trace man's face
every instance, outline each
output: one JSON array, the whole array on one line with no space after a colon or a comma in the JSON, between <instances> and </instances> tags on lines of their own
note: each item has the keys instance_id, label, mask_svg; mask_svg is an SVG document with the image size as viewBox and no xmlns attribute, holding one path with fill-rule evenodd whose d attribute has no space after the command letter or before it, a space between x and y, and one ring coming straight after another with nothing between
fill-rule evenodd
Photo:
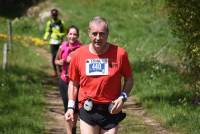
<instances>
[{"instance_id":1,"label":"man's face","mask_svg":"<svg viewBox=\"0 0 200 134\"><path fill-rule=\"evenodd\" d=\"M98 23L98 24L94 22L95 23L93 23L90 25L89 36L91 42L95 50L100 51L101 51L105 49L107 44L106 41L107 43L108 33L106 28L106 24L104 22Z\"/></svg>"}]
</instances>

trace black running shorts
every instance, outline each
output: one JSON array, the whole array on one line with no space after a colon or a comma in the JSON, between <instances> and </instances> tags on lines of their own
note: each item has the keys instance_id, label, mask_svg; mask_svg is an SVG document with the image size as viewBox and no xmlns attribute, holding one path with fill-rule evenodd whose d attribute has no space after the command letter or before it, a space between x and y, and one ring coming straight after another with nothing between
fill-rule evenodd
<instances>
[{"instance_id":1,"label":"black running shorts","mask_svg":"<svg viewBox=\"0 0 200 134\"><path fill-rule=\"evenodd\" d=\"M80 119L93 126L97 125L101 127L102 129L107 130L111 129L117 126L121 120L122 121L126 116L126 114L121 112L117 114L111 114L107 111L109 110L104 111L98 110L94 108L90 111L87 111L82 107L79 112L79 115Z\"/></svg>"}]
</instances>

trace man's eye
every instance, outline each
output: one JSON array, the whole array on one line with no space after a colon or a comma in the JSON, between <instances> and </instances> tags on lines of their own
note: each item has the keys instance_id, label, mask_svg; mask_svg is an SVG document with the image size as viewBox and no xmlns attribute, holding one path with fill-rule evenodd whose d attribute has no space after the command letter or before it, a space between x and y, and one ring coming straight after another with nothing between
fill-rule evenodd
<instances>
[{"instance_id":1,"label":"man's eye","mask_svg":"<svg viewBox=\"0 0 200 134\"><path fill-rule=\"evenodd\" d=\"M93 36L97 36L98 33L95 32L91 34L95 35Z\"/></svg>"},{"instance_id":2,"label":"man's eye","mask_svg":"<svg viewBox=\"0 0 200 134\"><path fill-rule=\"evenodd\" d=\"M106 33L102 32L98 34L101 36L104 36L105 34Z\"/></svg>"},{"instance_id":3,"label":"man's eye","mask_svg":"<svg viewBox=\"0 0 200 134\"><path fill-rule=\"evenodd\" d=\"M97 36L99 33L99 36L104 36L106 34L103 32L99 32L101 33L96 32L92 33L93 36Z\"/></svg>"}]
</instances>

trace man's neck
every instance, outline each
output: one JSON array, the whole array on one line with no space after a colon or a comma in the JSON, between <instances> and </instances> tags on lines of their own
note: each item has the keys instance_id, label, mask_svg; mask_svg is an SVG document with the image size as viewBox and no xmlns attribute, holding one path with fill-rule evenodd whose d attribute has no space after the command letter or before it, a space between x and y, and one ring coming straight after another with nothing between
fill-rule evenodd
<instances>
[{"instance_id":1,"label":"man's neck","mask_svg":"<svg viewBox=\"0 0 200 134\"><path fill-rule=\"evenodd\" d=\"M104 48L100 50L95 49L93 45L90 43L89 46L89 50L92 54L99 55L103 54L107 52L109 48L109 44L107 42Z\"/></svg>"}]
</instances>

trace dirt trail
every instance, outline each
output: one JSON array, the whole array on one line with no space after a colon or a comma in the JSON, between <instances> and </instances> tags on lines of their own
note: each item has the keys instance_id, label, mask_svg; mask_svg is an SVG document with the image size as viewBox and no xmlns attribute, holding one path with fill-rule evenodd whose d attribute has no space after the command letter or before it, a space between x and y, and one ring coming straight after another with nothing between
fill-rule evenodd
<instances>
[{"instance_id":1,"label":"dirt trail","mask_svg":"<svg viewBox=\"0 0 200 134\"><path fill-rule=\"evenodd\" d=\"M58 83L58 79L49 77L44 80L44 88L49 88L49 90L47 90L46 97L46 108L45 115L46 119L45 126L45 134L66 134L65 127L65 122L64 117L63 106L59 92L57 84ZM138 118L144 122L144 125L150 126L155 132L155 134L177 134L179 133L174 133L162 127L160 123L148 116L148 115L141 106L137 103L136 102L133 97L130 97L126 103L124 108L126 112L127 112L129 116L126 118L131 118L131 116ZM50 55L48 51L44 49L38 47L37 52L50 62ZM50 77L52 70L50 63L47 70ZM79 131L78 125L79 127L79 122L77 125L78 130L77 134L81 133Z\"/></svg>"},{"instance_id":2,"label":"dirt trail","mask_svg":"<svg viewBox=\"0 0 200 134\"><path fill-rule=\"evenodd\" d=\"M44 133L47 134L66 134L65 126L64 111L63 103L62 101L58 87L58 78L52 77L53 71L51 70L53 70L50 63L51 63L51 56L49 52L45 49L41 48L37 48L36 50L39 55L40 55L45 58L44 59L48 60L49 64L48 66L45 66L45 68L49 77L48 77L44 80L43 81L43 87L44 87L46 92L45 97L45 115L44 115L46 120L45 121L45 128ZM79 134L79 128L77 128L77 134ZM78 127L79 123L79 121L77 124Z\"/></svg>"},{"instance_id":3,"label":"dirt trail","mask_svg":"<svg viewBox=\"0 0 200 134\"><path fill-rule=\"evenodd\" d=\"M46 107L45 110L45 120L46 118L45 125L45 134L66 134L65 125L63 105L59 91L58 86L58 78L56 78L52 77L52 68L50 62L51 64L50 54L48 51L42 48L38 48L37 50L36 48L37 53L41 55L43 57L48 60L49 64L50 65L46 66L45 67L47 71L46 73L47 73L49 77L46 78L43 82L43 87L47 89L44 90L46 91L45 100Z\"/></svg>"},{"instance_id":4,"label":"dirt trail","mask_svg":"<svg viewBox=\"0 0 200 134\"><path fill-rule=\"evenodd\" d=\"M154 134L180 134L178 133L172 132L169 130L163 127L162 126L159 122L149 116L148 113L146 113L142 106L135 101L133 97L129 97L127 102L126 103L124 107L125 111L131 116L133 116L139 118L144 122L144 124L150 127L154 130Z\"/></svg>"},{"instance_id":5,"label":"dirt trail","mask_svg":"<svg viewBox=\"0 0 200 134\"><path fill-rule=\"evenodd\" d=\"M45 115L46 119L45 126L45 133L48 134L66 134L65 127L64 115L62 102L58 91L57 88L57 86L53 92L53 90L48 92L47 91L46 100L46 111Z\"/></svg>"}]
</instances>

